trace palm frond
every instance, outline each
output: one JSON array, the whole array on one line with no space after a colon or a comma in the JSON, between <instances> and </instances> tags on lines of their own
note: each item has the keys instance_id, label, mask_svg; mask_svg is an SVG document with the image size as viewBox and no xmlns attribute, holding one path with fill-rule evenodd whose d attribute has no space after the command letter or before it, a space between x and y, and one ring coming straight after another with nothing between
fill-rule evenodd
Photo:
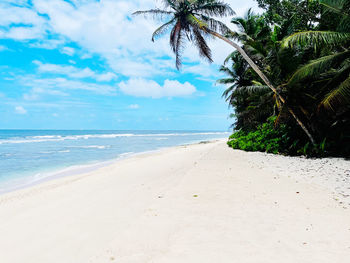
<instances>
[{"instance_id":1,"label":"palm frond","mask_svg":"<svg viewBox=\"0 0 350 263\"><path fill-rule=\"evenodd\" d=\"M224 23L209 17L202 15L200 15L200 17L206 24L208 28L212 30L220 33L225 35L226 34L227 34L232 31L224 24Z\"/></svg>"},{"instance_id":2,"label":"palm frond","mask_svg":"<svg viewBox=\"0 0 350 263\"><path fill-rule=\"evenodd\" d=\"M315 83L319 83L323 85L316 97L321 98L321 99L325 97L325 93L329 93L329 91L334 89L334 87L337 87L349 76L350 72L350 63L346 63L337 69L332 69L328 71L321 75L325 78L323 82L315 81Z\"/></svg>"},{"instance_id":3,"label":"palm frond","mask_svg":"<svg viewBox=\"0 0 350 263\"><path fill-rule=\"evenodd\" d=\"M307 64L298 69L289 80L288 85L292 85L308 77L313 77L317 76L333 67L338 65L348 57L350 57L350 50L347 50L347 51L334 54L322 57L311 61Z\"/></svg>"},{"instance_id":4,"label":"palm frond","mask_svg":"<svg viewBox=\"0 0 350 263\"><path fill-rule=\"evenodd\" d=\"M325 46L329 47L333 47L338 46L343 43L346 43L350 41L350 33L345 33L330 31L308 31L296 33L286 38L282 42L282 47L293 47L298 45L301 46L311 45L317 50Z\"/></svg>"},{"instance_id":5,"label":"palm frond","mask_svg":"<svg viewBox=\"0 0 350 263\"><path fill-rule=\"evenodd\" d=\"M223 92L222 97L227 99L231 96L233 91L235 90L236 86L237 85L232 85Z\"/></svg>"},{"instance_id":6,"label":"palm frond","mask_svg":"<svg viewBox=\"0 0 350 263\"><path fill-rule=\"evenodd\" d=\"M200 56L206 59L211 63L213 62L211 50L203 37L198 27L193 27L194 41L195 46L198 48Z\"/></svg>"},{"instance_id":7,"label":"palm frond","mask_svg":"<svg viewBox=\"0 0 350 263\"><path fill-rule=\"evenodd\" d=\"M345 6L347 1L341 0L320 0L320 3L325 6L327 7L326 11L331 11L340 14L344 15L348 15L345 11L344 6Z\"/></svg>"},{"instance_id":8,"label":"palm frond","mask_svg":"<svg viewBox=\"0 0 350 263\"><path fill-rule=\"evenodd\" d=\"M235 14L235 13L228 3L227 4L221 1L217 1L209 0L203 1L197 0L193 5L193 7L191 11L201 14L209 16L224 17L231 16Z\"/></svg>"},{"instance_id":9,"label":"palm frond","mask_svg":"<svg viewBox=\"0 0 350 263\"><path fill-rule=\"evenodd\" d=\"M187 22L193 26L201 29L206 27L208 26L207 23L206 23L200 19L199 19L193 15L192 14L188 14L186 17Z\"/></svg>"},{"instance_id":10,"label":"palm frond","mask_svg":"<svg viewBox=\"0 0 350 263\"><path fill-rule=\"evenodd\" d=\"M152 35L152 41L154 42L156 38L161 36L166 33L166 32L169 28L169 27L173 25L175 21L175 17L174 19L172 19L168 22L164 24L158 28L156 29Z\"/></svg>"},{"instance_id":11,"label":"palm frond","mask_svg":"<svg viewBox=\"0 0 350 263\"><path fill-rule=\"evenodd\" d=\"M342 20L340 22L337 28L338 31L341 32L350 32L350 16L344 16Z\"/></svg>"},{"instance_id":12,"label":"palm frond","mask_svg":"<svg viewBox=\"0 0 350 263\"><path fill-rule=\"evenodd\" d=\"M231 60L233 60L236 55L236 52L233 52L229 54L225 59L223 64L225 65Z\"/></svg>"},{"instance_id":13,"label":"palm frond","mask_svg":"<svg viewBox=\"0 0 350 263\"><path fill-rule=\"evenodd\" d=\"M234 71L229 68L225 66L221 66L219 69L219 71L228 75L232 77L236 77L236 75Z\"/></svg>"},{"instance_id":14,"label":"palm frond","mask_svg":"<svg viewBox=\"0 0 350 263\"><path fill-rule=\"evenodd\" d=\"M334 110L335 107L346 103L350 103L350 75L346 80L341 83L338 87L334 89L328 94L327 95L321 103L325 108Z\"/></svg>"},{"instance_id":15,"label":"palm frond","mask_svg":"<svg viewBox=\"0 0 350 263\"><path fill-rule=\"evenodd\" d=\"M137 16L142 15L146 18L148 18L150 17L154 19L157 18L163 19L166 16L173 15L174 13L170 11L167 11L159 9L152 9L148 10L142 11L137 11L131 14L134 16Z\"/></svg>"},{"instance_id":16,"label":"palm frond","mask_svg":"<svg viewBox=\"0 0 350 263\"><path fill-rule=\"evenodd\" d=\"M270 88L268 86L262 85L254 85L250 86L246 86L238 87L235 92L237 94L242 94L255 95L263 93L270 92Z\"/></svg>"},{"instance_id":17,"label":"palm frond","mask_svg":"<svg viewBox=\"0 0 350 263\"><path fill-rule=\"evenodd\" d=\"M177 22L171 31L170 36L170 45L173 52L176 53L176 47L177 39L179 35L179 33L181 30L181 23L182 22L178 21Z\"/></svg>"},{"instance_id":18,"label":"palm frond","mask_svg":"<svg viewBox=\"0 0 350 263\"><path fill-rule=\"evenodd\" d=\"M174 9L176 8L176 0L162 0L163 3L165 7L170 7Z\"/></svg>"},{"instance_id":19,"label":"palm frond","mask_svg":"<svg viewBox=\"0 0 350 263\"><path fill-rule=\"evenodd\" d=\"M217 84L221 84L225 85L234 83L236 80L233 78L222 78L224 79L220 79L216 81Z\"/></svg>"}]
</instances>

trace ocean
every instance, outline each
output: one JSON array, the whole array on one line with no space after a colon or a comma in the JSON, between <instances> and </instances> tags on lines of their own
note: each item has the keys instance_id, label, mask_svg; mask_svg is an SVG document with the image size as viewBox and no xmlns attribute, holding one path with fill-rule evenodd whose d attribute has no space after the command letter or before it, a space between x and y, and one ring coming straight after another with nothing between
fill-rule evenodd
<instances>
[{"instance_id":1,"label":"ocean","mask_svg":"<svg viewBox=\"0 0 350 263\"><path fill-rule=\"evenodd\" d=\"M163 148L228 137L229 132L195 131L126 131L78 130L74 131L56 130L0 130L0 193L8 192L44 181L59 177L85 172L107 165L115 160L139 153L158 150Z\"/></svg>"}]
</instances>

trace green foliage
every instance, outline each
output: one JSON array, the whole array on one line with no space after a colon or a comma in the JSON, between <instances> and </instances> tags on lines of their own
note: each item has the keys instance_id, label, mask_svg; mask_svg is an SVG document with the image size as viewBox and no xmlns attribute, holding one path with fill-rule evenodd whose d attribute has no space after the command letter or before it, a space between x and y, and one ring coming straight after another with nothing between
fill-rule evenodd
<instances>
[{"instance_id":1,"label":"green foliage","mask_svg":"<svg viewBox=\"0 0 350 263\"><path fill-rule=\"evenodd\" d=\"M330 145L325 137L320 144L313 145L308 142L303 144L302 140L297 139L293 131L287 125L283 124L279 126L275 125L277 117L270 117L266 122L258 126L256 130L247 132L248 131L241 130L237 131L230 136L227 144L234 149L238 149L246 151L256 151L276 154L295 155L303 155L309 157L323 157L329 155Z\"/></svg>"},{"instance_id":2,"label":"green foliage","mask_svg":"<svg viewBox=\"0 0 350 263\"><path fill-rule=\"evenodd\" d=\"M318 15L321 9L320 5L318 0L283 0L285 1L277 0L257 0L259 7L265 9L265 13L266 19L269 23L274 24L280 26L284 35L289 35L297 31L304 30L309 30L313 28L316 23L320 22L320 20L317 15Z\"/></svg>"},{"instance_id":3,"label":"green foliage","mask_svg":"<svg viewBox=\"0 0 350 263\"><path fill-rule=\"evenodd\" d=\"M247 132L241 130L236 132L230 136L228 143L229 146L235 149L239 149L247 151L257 151L277 154L280 153L284 153L289 141L287 126L283 125L276 127L274 125L276 117L270 117L266 123L259 125L255 131Z\"/></svg>"},{"instance_id":4,"label":"green foliage","mask_svg":"<svg viewBox=\"0 0 350 263\"><path fill-rule=\"evenodd\" d=\"M337 15L339 21L335 28L330 28L327 30L314 30L296 33L285 38L282 45L284 47L299 47L304 48L308 46L313 48L315 52L321 54L315 59L310 61L293 74L287 85L292 86L298 83L302 83L307 77L312 86L322 78L320 74L327 75L328 81L324 84L319 97L324 96L319 102L319 106L334 111L338 108L342 108L350 103L350 51L349 47L350 41L350 0L324 0L320 3L324 6L324 11L322 15L327 14L332 14Z\"/></svg>"}]
</instances>

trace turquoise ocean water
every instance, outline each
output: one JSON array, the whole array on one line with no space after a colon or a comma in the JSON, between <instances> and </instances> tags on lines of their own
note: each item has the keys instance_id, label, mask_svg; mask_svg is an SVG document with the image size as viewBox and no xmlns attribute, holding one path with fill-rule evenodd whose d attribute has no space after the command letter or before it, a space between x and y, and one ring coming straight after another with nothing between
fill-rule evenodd
<instances>
[{"instance_id":1,"label":"turquoise ocean water","mask_svg":"<svg viewBox=\"0 0 350 263\"><path fill-rule=\"evenodd\" d=\"M198 131L104 131L98 130L94 131L90 130L86 131L82 130L76 131L40 130L0 130L0 193L6 192L20 188L53 178L86 171L103 166L114 160L138 153L156 150L167 147L193 143L201 141L223 138L227 138L230 134L226 132Z\"/></svg>"}]
</instances>

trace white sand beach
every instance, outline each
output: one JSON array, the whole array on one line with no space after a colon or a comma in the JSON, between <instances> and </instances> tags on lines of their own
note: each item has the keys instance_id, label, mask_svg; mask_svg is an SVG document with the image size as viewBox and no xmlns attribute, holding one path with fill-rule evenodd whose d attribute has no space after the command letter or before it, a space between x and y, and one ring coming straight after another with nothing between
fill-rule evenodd
<instances>
[{"instance_id":1,"label":"white sand beach","mask_svg":"<svg viewBox=\"0 0 350 263\"><path fill-rule=\"evenodd\" d=\"M0 196L0 263L80 263L97 262L144 263L148 262L205 263L233 262L246 263L348 263L350 256L350 210L347 205L350 200L337 201L335 196L349 188L349 177L350 161L329 158L325 164L318 160L309 160L235 151L227 147L224 140L214 142L171 148L159 152L138 155L86 174L62 178ZM338 178L341 183L327 187L327 181L318 178ZM322 165L327 165L333 168L323 171Z\"/></svg>"}]
</instances>

